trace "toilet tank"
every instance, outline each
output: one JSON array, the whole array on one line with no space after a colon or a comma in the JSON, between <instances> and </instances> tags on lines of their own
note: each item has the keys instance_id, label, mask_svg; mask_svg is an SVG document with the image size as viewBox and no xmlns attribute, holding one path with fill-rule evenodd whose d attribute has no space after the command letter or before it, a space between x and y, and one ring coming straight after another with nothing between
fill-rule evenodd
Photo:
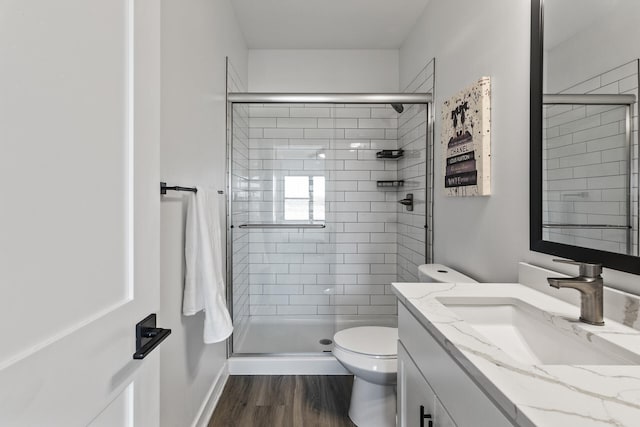
<instances>
[{"instance_id":1,"label":"toilet tank","mask_svg":"<svg viewBox=\"0 0 640 427\"><path fill-rule=\"evenodd\" d=\"M441 264L424 264L419 266L419 280L423 283L443 282L456 283L478 283L475 280L451 268Z\"/></svg>"}]
</instances>

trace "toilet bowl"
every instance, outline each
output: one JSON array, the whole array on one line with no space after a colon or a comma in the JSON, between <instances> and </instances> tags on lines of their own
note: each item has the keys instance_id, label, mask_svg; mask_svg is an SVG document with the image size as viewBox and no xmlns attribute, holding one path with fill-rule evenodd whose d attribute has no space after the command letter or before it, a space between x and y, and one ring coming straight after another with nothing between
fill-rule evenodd
<instances>
[{"instance_id":1,"label":"toilet bowl","mask_svg":"<svg viewBox=\"0 0 640 427\"><path fill-rule=\"evenodd\" d=\"M352 391L349 412L350 419L358 426L383 427L395 426L395 413L396 401L395 386L397 378L397 346L398 332L397 328L383 327L356 327L343 330L335 334L333 353L337 360L348 370L355 375Z\"/></svg>"},{"instance_id":2,"label":"toilet bowl","mask_svg":"<svg viewBox=\"0 0 640 427\"><path fill-rule=\"evenodd\" d=\"M397 380L397 348L398 332L397 328L370 326L345 329L334 334L334 343L333 354L340 363L354 375L354 380L349 411L349 417L358 427L396 427L396 392L395 388ZM427 287L429 283L440 282L452 282L473 283L475 280L441 264L424 264L419 267L419 278Z\"/></svg>"}]
</instances>

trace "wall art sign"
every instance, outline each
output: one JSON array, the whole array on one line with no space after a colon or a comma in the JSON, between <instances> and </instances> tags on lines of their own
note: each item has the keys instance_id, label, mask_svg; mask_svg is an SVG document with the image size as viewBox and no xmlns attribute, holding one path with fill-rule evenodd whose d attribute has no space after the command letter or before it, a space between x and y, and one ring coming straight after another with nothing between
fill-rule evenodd
<instances>
[{"instance_id":1,"label":"wall art sign","mask_svg":"<svg viewBox=\"0 0 640 427\"><path fill-rule=\"evenodd\" d=\"M491 92L490 77L482 77L479 81L444 102L442 109L442 120L441 143L443 147L444 185L445 196L483 196L490 195L491 188L490 146L490 98Z\"/></svg>"}]
</instances>

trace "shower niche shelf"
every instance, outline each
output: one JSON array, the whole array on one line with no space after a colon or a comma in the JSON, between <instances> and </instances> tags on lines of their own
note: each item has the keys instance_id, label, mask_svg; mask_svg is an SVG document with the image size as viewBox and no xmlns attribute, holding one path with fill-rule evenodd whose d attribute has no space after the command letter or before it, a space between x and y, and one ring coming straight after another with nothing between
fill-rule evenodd
<instances>
[{"instance_id":1,"label":"shower niche shelf","mask_svg":"<svg viewBox=\"0 0 640 427\"><path fill-rule=\"evenodd\" d=\"M376 158L381 159L398 159L404 156L404 152L403 148L398 150L383 150L376 153Z\"/></svg>"},{"instance_id":2,"label":"shower niche shelf","mask_svg":"<svg viewBox=\"0 0 640 427\"><path fill-rule=\"evenodd\" d=\"M377 187L380 188L394 188L403 187L404 185L404 180L388 180L384 181L377 181Z\"/></svg>"}]
</instances>

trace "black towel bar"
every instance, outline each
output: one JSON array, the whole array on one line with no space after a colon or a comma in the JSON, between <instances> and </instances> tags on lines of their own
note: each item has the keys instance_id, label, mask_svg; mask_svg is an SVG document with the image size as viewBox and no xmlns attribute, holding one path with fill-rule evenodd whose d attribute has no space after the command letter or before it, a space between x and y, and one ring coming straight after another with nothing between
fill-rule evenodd
<instances>
[{"instance_id":1,"label":"black towel bar","mask_svg":"<svg viewBox=\"0 0 640 427\"><path fill-rule=\"evenodd\" d=\"M160 191L161 195L166 195L167 190L182 191L192 192L197 193L197 188L193 187L170 186L167 186L166 182L161 182L160 185ZM217 194L223 195L225 191L221 190L217 190Z\"/></svg>"},{"instance_id":2,"label":"black towel bar","mask_svg":"<svg viewBox=\"0 0 640 427\"><path fill-rule=\"evenodd\" d=\"M167 186L166 182L161 182L160 185L160 192L161 196L166 194L167 190L182 191L187 191L196 193L197 189L194 187L169 186Z\"/></svg>"}]
</instances>

